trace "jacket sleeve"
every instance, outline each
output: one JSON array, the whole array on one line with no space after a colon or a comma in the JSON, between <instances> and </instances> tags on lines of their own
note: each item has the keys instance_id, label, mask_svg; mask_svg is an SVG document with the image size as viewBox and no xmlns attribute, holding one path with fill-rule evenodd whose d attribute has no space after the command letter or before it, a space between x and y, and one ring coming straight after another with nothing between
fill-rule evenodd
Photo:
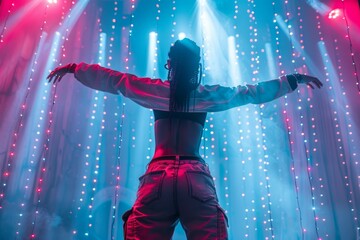
<instances>
[{"instance_id":1,"label":"jacket sleeve","mask_svg":"<svg viewBox=\"0 0 360 240\"><path fill-rule=\"evenodd\" d=\"M216 112L225 110L247 104L251 103L254 104L262 104L271 101L295 90L298 84L294 83L291 86L286 76L283 76L277 79L261 82L254 85L249 84L247 85L240 85L236 87L226 87L219 85L211 85L199 86L199 87L195 95L194 105L191 107L197 111Z\"/></svg>"},{"instance_id":2,"label":"jacket sleeve","mask_svg":"<svg viewBox=\"0 0 360 240\"><path fill-rule=\"evenodd\" d=\"M77 80L86 86L90 88L115 94L120 94L128 98L142 106L148 108L168 111L169 93L169 84L166 80L164 83L161 79L141 78L131 74L116 71L93 64L79 63L76 68L74 75Z\"/></svg>"},{"instance_id":3,"label":"jacket sleeve","mask_svg":"<svg viewBox=\"0 0 360 240\"><path fill-rule=\"evenodd\" d=\"M169 108L170 85L169 81L163 81L159 79L141 78L131 74L116 71L92 64L80 63L75 70L75 78L83 84L94 89L115 94L120 94L132 100L142 106L148 108L167 111ZM221 111L247 104L259 104L271 101L284 95L294 90L285 76L278 79L263 82L253 85L249 85L233 87L226 87L219 85L200 85L196 91L191 96L189 110L196 112L212 112Z\"/></svg>"}]
</instances>

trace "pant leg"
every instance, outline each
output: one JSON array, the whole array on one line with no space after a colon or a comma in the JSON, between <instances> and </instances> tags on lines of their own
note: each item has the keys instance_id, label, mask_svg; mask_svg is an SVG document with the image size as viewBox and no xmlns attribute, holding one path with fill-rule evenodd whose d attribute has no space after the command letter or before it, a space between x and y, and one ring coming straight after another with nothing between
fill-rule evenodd
<instances>
[{"instance_id":1,"label":"pant leg","mask_svg":"<svg viewBox=\"0 0 360 240\"><path fill-rule=\"evenodd\" d=\"M178 197L180 221L186 233L188 240L219 240L228 239L227 228L227 219L223 210L219 205L213 180L208 168L205 164L199 163L200 162L194 164L192 160L190 164L184 164L180 167L178 180L179 182L179 192Z\"/></svg>"},{"instance_id":2,"label":"pant leg","mask_svg":"<svg viewBox=\"0 0 360 240\"><path fill-rule=\"evenodd\" d=\"M132 209L124 214L124 238L127 240L152 240L156 239L163 240L171 239L176 225L178 221L178 217L176 208L174 204L174 174L175 168L173 164L166 164L164 160L160 162L150 164L148 170L140 179L140 184L137 194L137 198Z\"/></svg>"}]
</instances>

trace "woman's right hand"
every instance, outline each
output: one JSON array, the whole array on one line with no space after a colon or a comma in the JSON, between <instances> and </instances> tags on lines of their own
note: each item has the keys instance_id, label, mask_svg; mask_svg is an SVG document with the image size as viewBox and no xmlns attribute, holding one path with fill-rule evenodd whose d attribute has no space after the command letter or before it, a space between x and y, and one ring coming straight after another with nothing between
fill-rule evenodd
<instances>
[{"instance_id":1,"label":"woman's right hand","mask_svg":"<svg viewBox=\"0 0 360 240\"><path fill-rule=\"evenodd\" d=\"M51 72L47 77L49 83L53 82L54 84L61 81L62 78L68 73L74 73L76 66L76 64L72 63L73 64L68 64L64 66L58 67Z\"/></svg>"}]
</instances>

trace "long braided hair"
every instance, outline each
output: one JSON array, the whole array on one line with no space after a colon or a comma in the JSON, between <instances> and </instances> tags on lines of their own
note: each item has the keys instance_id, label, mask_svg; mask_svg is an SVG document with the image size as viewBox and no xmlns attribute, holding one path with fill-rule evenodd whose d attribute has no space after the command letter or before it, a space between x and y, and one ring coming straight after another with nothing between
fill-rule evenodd
<instances>
[{"instance_id":1,"label":"long braided hair","mask_svg":"<svg viewBox=\"0 0 360 240\"><path fill-rule=\"evenodd\" d=\"M177 40L174 44L170 49L168 55L170 62L169 70L168 75L168 79L170 82L170 96L169 111L174 112L188 112L189 108L190 94L199 86L201 79L202 72L201 69L201 65L199 64L200 58L200 49L195 42L187 38L181 40ZM200 68L200 74L198 73Z\"/></svg>"}]
</instances>

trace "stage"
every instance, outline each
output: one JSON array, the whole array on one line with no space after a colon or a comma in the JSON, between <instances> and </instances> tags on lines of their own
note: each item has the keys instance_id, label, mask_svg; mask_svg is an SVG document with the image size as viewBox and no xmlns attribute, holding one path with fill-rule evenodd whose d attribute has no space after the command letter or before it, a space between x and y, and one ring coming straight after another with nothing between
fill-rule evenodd
<instances>
[{"instance_id":1,"label":"stage","mask_svg":"<svg viewBox=\"0 0 360 240\"><path fill-rule=\"evenodd\" d=\"M255 84L295 72L315 76L323 82L323 89L312 89L305 85L299 85L295 91L273 101L261 104L248 104L225 111L207 113L200 149L201 156L207 163L213 176L219 201L228 218L229 239L301 239L311 240L360 239L360 81L360 8L357 0L296 1L278 0L265 1L213 0L146 0L109 1L105 0L2 0L0 4L0 171L0 239L123 239L123 222L121 217L134 203L139 182L154 154L154 112L118 94L99 91L86 87L69 74L56 84L49 84L45 78L54 68L71 63L93 63L122 72L166 80L169 72L163 66L167 63L169 47L178 39L191 38L201 47L202 85L220 85L230 87ZM173 240L187 239L179 222Z\"/></svg>"}]
</instances>

